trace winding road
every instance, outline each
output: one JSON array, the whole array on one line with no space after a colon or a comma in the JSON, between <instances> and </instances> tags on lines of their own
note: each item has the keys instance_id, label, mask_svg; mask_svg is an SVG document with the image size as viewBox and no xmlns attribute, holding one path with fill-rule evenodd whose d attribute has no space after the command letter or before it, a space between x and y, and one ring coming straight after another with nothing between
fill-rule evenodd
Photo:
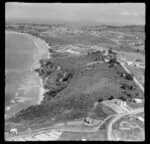
<instances>
[{"instance_id":1,"label":"winding road","mask_svg":"<svg viewBox=\"0 0 150 144\"><path fill-rule=\"evenodd\" d=\"M114 140L112 136L112 129L113 131L112 127L114 123L122 117L126 115L132 114L136 114L142 112L144 112L144 107L143 107L141 108L140 108L130 111L127 113L120 114L116 115L117 116L113 119L112 120L109 124L108 127L108 135L107 133L108 140L114 141L112 140Z\"/></svg>"}]
</instances>

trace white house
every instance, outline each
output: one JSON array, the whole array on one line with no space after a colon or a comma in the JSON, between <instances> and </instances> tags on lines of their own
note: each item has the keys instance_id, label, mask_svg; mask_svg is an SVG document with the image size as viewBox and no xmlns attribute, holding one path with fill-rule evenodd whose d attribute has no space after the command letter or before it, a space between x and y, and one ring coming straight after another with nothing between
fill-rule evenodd
<instances>
[{"instance_id":1,"label":"white house","mask_svg":"<svg viewBox=\"0 0 150 144\"><path fill-rule=\"evenodd\" d=\"M118 99L113 99L112 102L114 102L116 104L120 105L122 101Z\"/></svg>"},{"instance_id":2,"label":"white house","mask_svg":"<svg viewBox=\"0 0 150 144\"><path fill-rule=\"evenodd\" d=\"M109 62L109 59L106 59L105 57L104 62L108 63L106 62Z\"/></svg>"},{"instance_id":3,"label":"white house","mask_svg":"<svg viewBox=\"0 0 150 144\"><path fill-rule=\"evenodd\" d=\"M133 62L127 62L127 64L131 66L132 64L133 66Z\"/></svg>"},{"instance_id":4,"label":"white house","mask_svg":"<svg viewBox=\"0 0 150 144\"><path fill-rule=\"evenodd\" d=\"M89 123L89 124L93 122L93 119L89 117L86 117L84 120L84 122Z\"/></svg>"},{"instance_id":5,"label":"white house","mask_svg":"<svg viewBox=\"0 0 150 144\"><path fill-rule=\"evenodd\" d=\"M84 138L81 139L82 141L86 141L86 139Z\"/></svg>"},{"instance_id":6,"label":"white house","mask_svg":"<svg viewBox=\"0 0 150 144\"><path fill-rule=\"evenodd\" d=\"M144 118L140 117L136 117L143 122L144 122Z\"/></svg>"},{"instance_id":7,"label":"white house","mask_svg":"<svg viewBox=\"0 0 150 144\"><path fill-rule=\"evenodd\" d=\"M122 105L126 107L127 106L126 102L122 102Z\"/></svg>"},{"instance_id":8,"label":"white house","mask_svg":"<svg viewBox=\"0 0 150 144\"><path fill-rule=\"evenodd\" d=\"M138 103L142 103L142 99L139 99L135 98L134 97L133 102Z\"/></svg>"},{"instance_id":9,"label":"white house","mask_svg":"<svg viewBox=\"0 0 150 144\"><path fill-rule=\"evenodd\" d=\"M10 133L15 134L19 133L18 132L16 128L12 128L11 130L10 128Z\"/></svg>"},{"instance_id":10,"label":"white house","mask_svg":"<svg viewBox=\"0 0 150 144\"><path fill-rule=\"evenodd\" d=\"M144 69L145 68L144 64L136 63L136 67Z\"/></svg>"},{"instance_id":11,"label":"white house","mask_svg":"<svg viewBox=\"0 0 150 144\"><path fill-rule=\"evenodd\" d=\"M104 50L106 51L102 54L105 56L107 56L109 54L107 50Z\"/></svg>"},{"instance_id":12,"label":"white house","mask_svg":"<svg viewBox=\"0 0 150 144\"><path fill-rule=\"evenodd\" d=\"M57 70L60 70L62 68L59 66L58 65Z\"/></svg>"}]
</instances>

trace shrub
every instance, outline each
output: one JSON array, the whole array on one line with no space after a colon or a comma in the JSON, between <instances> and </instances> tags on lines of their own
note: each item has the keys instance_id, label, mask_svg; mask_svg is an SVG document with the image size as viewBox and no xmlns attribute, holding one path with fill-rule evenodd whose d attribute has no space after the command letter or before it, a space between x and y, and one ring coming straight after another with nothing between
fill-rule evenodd
<instances>
[{"instance_id":1,"label":"shrub","mask_svg":"<svg viewBox=\"0 0 150 144\"><path fill-rule=\"evenodd\" d=\"M138 53L141 51L138 49L135 51Z\"/></svg>"},{"instance_id":2,"label":"shrub","mask_svg":"<svg viewBox=\"0 0 150 144\"><path fill-rule=\"evenodd\" d=\"M91 55L92 60L95 61L103 61L104 59L104 55L103 57L102 52L98 51L94 52L90 52L92 53L88 52L88 55Z\"/></svg>"},{"instance_id":3,"label":"shrub","mask_svg":"<svg viewBox=\"0 0 150 144\"><path fill-rule=\"evenodd\" d=\"M112 62L113 64L118 63L116 58L115 57L109 60L110 65Z\"/></svg>"},{"instance_id":4,"label":"shrub","mask_svg":"<svg viewBox=\"0 0 150 144\"><path fill-rule=\"evenodd\" d=\"M129 80L133 80L133 75L128 73L126 75L126 79Z\"/></svg>"},{"instance_id":5,"label":"shrub","mask_svg":"<svg viewBox=\"0 0 150 144\"><path fill-rule=\"evenodd\" d=\"M122 100L125 101L126 101L126 98L122 96L118 98Z\"/></svg>"},{"instance_id":6,"label":"shrub","mask_svg":"<svg viewBox=\"0 0 150 144\"><path fill-rule=\"evenodd\" d=\"M109 67L111 68L116 66L115 65L114 63L110 63Z\"/></svg>"},{"instance_id":7,"label":"shrub","mask_svg":"<svg viewBox=\"0 0 150 144\"><path fill-rule=\"evenodd\" d=\"M97 101L100 102L104 101L103 100L103 98L101 98Z\"/></svg>"},{"instance_id":8,"label":"shrub","mask_svg":"<svg viewBox=\"0 0 150 144\"><path fill-rule=\"evenodd\" d=\"M114 53L112 51L112 49L111 47L108 51L109 55L110 54Z\"/></svg>"},{"instance_id":9,"label":"shrub","mask_svg":"<svg viewBox=\"0 0 150 144\"><path fill-rule=\"evenodd\" d=\"M110 100L114 99L114 96L111 96L107 99Z\"/></svg>"},{"instance_id":10,"label":"shrub","mask_svg":"<svg viewBox=\"0 0 150 144\"><path fill-rule=\"evenodd\" d=\"M129 93L125 94L130 98L133 96Z\"/></svg>"},{"instance_id":11,"label":"shrub","mask_svg":"<svg viewBox=\"0 0 150 144\"><path fill-rule=\"evenodd\" d=\"M121 88L127 90L133 90L134 89L133 85L126 84L122 84Z\"/></svg>"}]
</instances>

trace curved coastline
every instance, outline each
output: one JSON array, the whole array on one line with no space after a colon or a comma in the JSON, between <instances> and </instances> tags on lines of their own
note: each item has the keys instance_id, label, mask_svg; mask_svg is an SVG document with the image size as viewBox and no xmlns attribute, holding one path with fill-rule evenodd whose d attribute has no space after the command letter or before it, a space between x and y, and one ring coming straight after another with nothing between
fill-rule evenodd
<instances>
[{"instance_id":1,"label":"curved coastline","mask_svg":"<svg viewBox=\"0 0 150 144\"><path fill-rule=\"evenodd\" d=\"M39 60L43 57L50 58L50 52L49 54L48 49L51 47L46 42L38 37L32 35L27 33L21 33L19 32L6 30L5 32L7 33L11 33L15 34L24 35L28 38L32 40L34 44L36 49L35 53L33 57L33 59L35 62L32 68L32 71L36 70L35 69L40 67L40 65ZM37 78L39 78L39 90L38 101L35 103L40 104L43 98L43 95L46 91L43 86L43 82L41 78L39 77L37 73L36 74ZM25 99L22 97L20 97L20 101L24 101L21 99ZM43 45L44 45L44 47L40 46Z\"/></svg>"}]
</instances>

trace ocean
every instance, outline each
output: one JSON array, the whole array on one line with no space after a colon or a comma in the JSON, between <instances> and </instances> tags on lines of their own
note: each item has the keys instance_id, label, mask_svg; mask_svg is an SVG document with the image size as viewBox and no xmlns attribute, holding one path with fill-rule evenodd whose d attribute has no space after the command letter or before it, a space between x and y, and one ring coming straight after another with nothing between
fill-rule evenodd
<instances>
[{"instance_id":1,"label":"ocean","mask_svg":"<svg viewBox=\"0 0 150 144\"><path fill-rule=\"evenodd\" d=\"M25 35L10 32L6 32L5 37L5 74L6 78L5 83L6 81L5 92L5 117L8 117L7 118L11 116L20 110L23 109L27 108L28 106L37 104L39 100L40 86L40 80L37 74L33 70L35 66L37 63L36 59L38 55L36 55L37 53L37 48L33 40Z\"/></svg>"}]
</instances>

